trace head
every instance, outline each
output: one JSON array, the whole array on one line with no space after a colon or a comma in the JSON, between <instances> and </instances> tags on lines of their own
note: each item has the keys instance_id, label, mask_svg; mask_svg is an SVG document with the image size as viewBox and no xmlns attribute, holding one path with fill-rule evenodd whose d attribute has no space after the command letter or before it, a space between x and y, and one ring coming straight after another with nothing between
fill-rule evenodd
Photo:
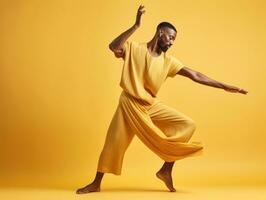
<instances>
[{"instance_id":1,"label":"head","mask_svg":"<svg viewBox=\"0 0 266 200\"><path fill-rule=\"evenodd\" d=\"M176 37L176 29L173 25L168 22L160 22L162 23L158 24L156 31L156 35L158 40L157 43L160 49L164 52L166 52L170 47L173 43Z\"/></svg>"}]
</instances>

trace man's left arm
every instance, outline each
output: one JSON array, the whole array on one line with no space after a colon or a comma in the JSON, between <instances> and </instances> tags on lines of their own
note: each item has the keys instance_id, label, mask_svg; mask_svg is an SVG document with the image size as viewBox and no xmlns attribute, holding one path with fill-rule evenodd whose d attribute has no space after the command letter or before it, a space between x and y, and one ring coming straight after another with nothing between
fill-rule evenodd
<instances>
[{"instance_id":1,"label":"man's left arm","mask_svg":"<svg viewBox=\"0 0 266 200\"><path fill-rule=\"evenodd\" d=\"M237 87L220 82L210 78L203 74L197 71L191 69L187 67L183 67L176 73L178 74L189 78L196 82L213 87L220 88L225 90L229 92L239 93L246 94L249 92L245 90Z\"/></svg>"}]
</instances>

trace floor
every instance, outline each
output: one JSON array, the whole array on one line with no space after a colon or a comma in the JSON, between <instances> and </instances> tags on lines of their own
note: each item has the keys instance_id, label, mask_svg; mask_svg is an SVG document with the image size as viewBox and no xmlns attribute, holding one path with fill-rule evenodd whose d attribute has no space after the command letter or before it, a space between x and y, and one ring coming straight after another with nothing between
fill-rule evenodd
<instances>
[{"instance_id":1,"label":"floor","mask_svg":"<svg viewBox=\"0 0 266 200\"><path fill-rule=\"evenodd\" d=\"M216 186L194 187L188 186L190 187L182 187L176 188L178 192L171 193L161 188L133 187L103 187L101 192L79 195L75 194L75 190L52 189L20 188L0 188L0 199L3 200L56 200L85 199L96 200L106 199L110 200L114 199L133 200L146 200L153 199L151 200L163 199L172 200L176 199L183 200L209 200L207 199L216 200L234 200L238 199L259 200L266 200L266 186Z\"/></svg>"}]
</instances>

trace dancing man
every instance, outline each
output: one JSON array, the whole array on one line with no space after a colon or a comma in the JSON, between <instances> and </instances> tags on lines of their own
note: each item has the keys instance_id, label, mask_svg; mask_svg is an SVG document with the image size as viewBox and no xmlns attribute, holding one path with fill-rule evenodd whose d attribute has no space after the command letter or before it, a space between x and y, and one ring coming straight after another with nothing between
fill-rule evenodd
<instances>
[{"instance_id":1,"label":"dancing man","mask_svg":"<svg viewBox=\"0 0 266 200\"><path fill-rule=\"evenodd\" d=\"M92 192L99 192L102 179L105 173L112 173L120 176L125 152L135 135L152 151L165 162L156 174L159 179L163 181L170 192L175 192L172 179L172 169L175 161L191 156L201 155L203 150L203 146L201 142L191 142L190 140L196 128L195 123L192 119L179 111L166 105L156 97L160 87L167 78L179 75L185 76L198 83L213 87L219 88L229 92L247 94L246 90L214 80L199 72L185 66L177 59L173 56L168 54L167 51L173 44L175 40L177 32L175 27L170 22L161 22L157 27L156 32L152 39L148 42L144 42L128 41L128 38L141 26L141 16L145 13L144 6L140 5L137 12L136 20L133 26L121 34L110 43L109 47L116 57L123 59L123 67L120 85L123 90L120 96L117 108L108 129L103 149L100 155L95 179L89 184L84 187L77 190L76 193L80 194Z\"/></svg>"}]
</instances>

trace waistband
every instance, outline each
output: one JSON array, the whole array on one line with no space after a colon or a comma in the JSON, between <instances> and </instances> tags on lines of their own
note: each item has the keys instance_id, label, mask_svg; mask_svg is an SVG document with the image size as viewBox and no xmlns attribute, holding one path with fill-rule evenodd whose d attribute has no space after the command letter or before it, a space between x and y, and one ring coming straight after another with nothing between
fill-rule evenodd
<instances>
[{"instance_id":1,"label":"waistband","mask_svg":"<svg viewBox=\"0 0 266 200\"><path fill-rule=\"evenodd\" d=\"M120 96L124 96L134 101L143 106L148 106L148 107L153 105L157 102L160 101L156 98L152 98L152 101L150 101L136 97L131 94L128 92L124 90L122 91Z\"/></svg>"}]
</instances>

